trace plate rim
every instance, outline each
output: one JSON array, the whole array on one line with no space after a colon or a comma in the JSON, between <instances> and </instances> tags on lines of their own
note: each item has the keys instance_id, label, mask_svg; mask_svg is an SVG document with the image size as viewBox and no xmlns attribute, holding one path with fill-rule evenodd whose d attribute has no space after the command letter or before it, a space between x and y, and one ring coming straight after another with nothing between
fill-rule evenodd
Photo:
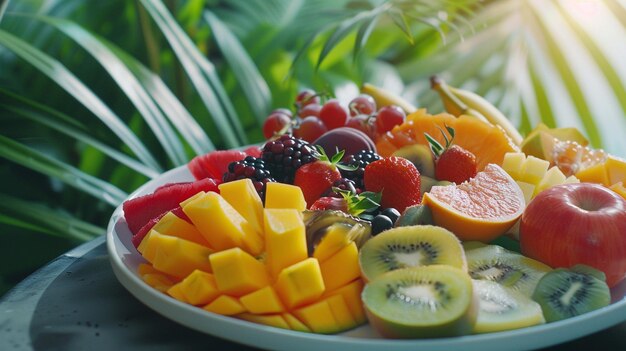
<instances>
[{"instance_id":1,"label":"plate rim","mask_svg":"<svg viewBox=\"0 0 626 351\"><path fill-rule=\"evenodd\" d=\"M561 321L513 330L491 333L432 339L393 339L363 338L341 334L327 335L299 332L262 325L226 316L214 314L176 300L154 289L143 282L136 273L125 264L120 256L116 245L122 243L114 227L124 217L121 203L114 211L108 223L106 238L109 260L117 280L134 296L142 303L163 316L185 326L203 333L228 340L236 343L265 348L289 350L296 346L302 350L314 350L323 347L331 347L335 350L377 350L384 346L386 350L413 350L418 347L423 351L447 350L451 347L462 347L467 350L499 350L505 342L508 350L526 350L550 346L579 338L626 321L626 296L603 308ZM179 181L193 180L186 164L170 170L147 182L129 195L124 201L144 194L160 185L165 184L170 177L188 178ZM196 324L195 320L204 320L205 323Z\"/></svg>"}]
</instances>

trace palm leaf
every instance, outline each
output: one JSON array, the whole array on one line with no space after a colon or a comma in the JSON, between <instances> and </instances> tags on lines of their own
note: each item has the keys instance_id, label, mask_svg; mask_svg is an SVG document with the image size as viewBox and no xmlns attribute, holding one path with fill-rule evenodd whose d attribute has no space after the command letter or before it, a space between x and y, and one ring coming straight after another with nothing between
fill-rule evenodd
<instances>
[{"instance_id":1,"label":"palm leaf","mask_svg":"<svg viewBox=\"0 0 626 351\"><path fill-rule=\"evenodd\" d=\"M236 147L247 142L243 129L230 100L220 80L212 63L204 57L178 24L160 0L140 0L158 26L178 58L206 108L212 115L219 131L228 147Z\"/></svg>"},{"instance_id":2,"label":"palm leaf","mask_svg":"<svg viewBox=\"0 0 626 351\"><path fill-rule=\"evenodd\" d=\"M204 11L204 17L213 32L213 36L222 53L229 64L241 87L249 102L251 108L257 119L258 124L262 125L269 110L271 103L271 94L267 84L254 63L239 40L221 20L210 11Z\"/></svg>"},{"instance_id":3,"label":"palm leaf","mask_svg":"<svg viewBox=\"0 0 626 351\"><path fill-rule=\"evenodd\" d=\"M76 42L91 55L95 60L101 64L134 105L154 134L168 156L175 166L181 165L187 162L183 146L178 137L153 99L141 83L119 57L106 46L102 41L80 26L70 21L42 16L37 17L37 19L49 24L61 31Z\"/></svg>"},{"instance_id":4,"label":"palm leaf","mask_svg":"<svg viewBox=\"0 0 626 351\"><path fill-rule=\"evenodd\" d=\"M9 224L39 232L45 234L73 240L81 242L90 240L105 233L104 229L93 225L78 219L66 213L56 210L54 210L40 204L20 199L4 194L0 194L0 209L9 216L4 215L0 217L0 221Z\"/></svg>"},{"instance_id":5,"label":"palm leaf","mask_svg":"<svg viewBox=\"0 0 626 351\"><path fill-rule=\"evenodd\" d=\"M158 171L162 170L158 163L129 127L83 83L63 65L59 62L31 45L3 30L0 30L0 45L3 45L28 62L69 93L88 109L111 129L137 156L140 160L148 166Z\"/></svg>"},{"instance_id":6,"label":"palm leaf","mask_svg":"<svg viewBox=\"0 0 626 351\"><path fill-rule=\"evenodd\" d=\"M6 10L8 7L10 0L7 0L0 4L0 23L2 20L3 16L6 11Z\"/></svg>"},{"instance_id":7,"label":"palm leaf","mask_svg":"<svg viewBox=\"0 0 626 351\"><path fill-rule=\"evenodd\" d=\"M48 176L56 178L69 185L93 196L111 205L116 206L120 204L127 196L125 192L114 186L104 181L87 174L74 167L52 158L34 149L30 148L0 134L0 156L26 167L44 174Z\"/></svg>"}]
</instances>

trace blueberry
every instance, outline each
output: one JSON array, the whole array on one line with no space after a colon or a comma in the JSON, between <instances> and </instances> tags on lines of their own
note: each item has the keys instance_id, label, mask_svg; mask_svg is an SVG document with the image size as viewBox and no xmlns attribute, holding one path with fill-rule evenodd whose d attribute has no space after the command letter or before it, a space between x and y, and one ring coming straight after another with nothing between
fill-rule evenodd
<instances>
[{"instance_id":1,"label":"blueberry","mask_svg":"<svg viewBox=\"0 0 626 351\"><path fill-rule=\"evenodd\" d=\"M374 236L384 231L392 228L393 227L393 223L391 219L384 215L380 214L376 216L375 216L372 222L372 235Z\"/></svg>"},{"instance_id":2,"label":"blueberry","mask_svg":"<svg viewBox=\"0 0 626 351\"><path fill-rule=\"evenodd\" d=\"M392 222L394 224L401 215L398 210L397 210L394 208L387 208L381 212L381 214L387 216Z\"/></svg>"}]
</instances>

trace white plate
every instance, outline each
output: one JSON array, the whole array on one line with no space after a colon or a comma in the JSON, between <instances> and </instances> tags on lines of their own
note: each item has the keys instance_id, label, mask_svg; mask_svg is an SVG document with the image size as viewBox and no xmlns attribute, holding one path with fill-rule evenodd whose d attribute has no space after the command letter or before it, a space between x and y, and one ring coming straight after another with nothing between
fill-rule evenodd
<instances>
[{"instance_id":1,"label":"white plate","mask_svg":"<svg viewBox=\"0 0 626 351\"><path fill-rule=\"evenodd\" d=\"M130 232L123 217L121 205L115 211L109 223L107 234L107 246L111 263L116 277L125 288L147 306L166 317L190 328L239 343L266 349L287 350L356 350L360 351L375 350L413 350L428 351L462 349L469 351L510 350L526 350L544 347L575 339L626 321L626 281L612 290L613 301L610 306L573 318L548 324L504 332L436 339L394 340L382 339L367 325L352 330L338 335L322 335L291 331L257 324L211 313L204 310L178 301L152 288L143 282L137 273L137 266L145 261L132 245ZM152 193L158 186L168 183L194 180L184 165L183 166L168 172L144 185L132 194L130 198Z\"/></svg>"}]
</instances>

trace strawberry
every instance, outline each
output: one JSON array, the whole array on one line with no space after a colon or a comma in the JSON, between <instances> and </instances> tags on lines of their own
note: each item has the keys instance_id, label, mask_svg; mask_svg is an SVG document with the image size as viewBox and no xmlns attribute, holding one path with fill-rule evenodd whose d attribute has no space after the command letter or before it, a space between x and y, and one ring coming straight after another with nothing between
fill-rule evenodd
<instances>
[{"instance_id":1,"label":"strawberry","mask_svg":"<svg viewBox=\"0 0 626 351\"><path fill-rule=\"evenodd\" d=\"M454 138L454 129L450 127L445 126L451 137L449 140L443 130L440 130L446 142L445 147L425 132L425 136L429 143L431 150L435 156L435 178L438 180L444 180L453 182L459 184L464 182L476 176L477 172L477 164L475 155L467 150L457 145L452 145Z\"/></svg>"},{"instance_id":2,"label":"strawberry","mask_svg":"<svg viewBox=\"0 0 626 351\"><path fill-rule=\"evenodd\" d=\"M316 155L317 161L303 165L295 172L294 185L300 186L308 206L310 206L318 199L323 196L326 191L331 188L334 182L342 178L339 168L346 168L347 166L338 164L345 154L345 151L338 152L330 159L322 148L318 146L318 154Z\"/></svg>"},{"instance_id":3,"label":"strawberry","mask_svg":"<svg viewBox=\"0 0 626 351\"><path fill-rule=\"evenodd\" d=\"M365 192L358 194L349 190L343 190L337 187L333 187L332 191L341 197L331 196L324 196L315 201L309 210L339 210L356 217L367 218L371 213L379 208L381 199L381 193Z\"/></svg>"},{"instance_id":4,"label":"strawberry","mask_svg":"<svg viewBox=\"0 0 626 351\"><path fill-rule=\"evenodd\" d=\"M381 204L382 208L394 208L401 213L409 206L421 203L421 196L420 187L421 181L419 172L413 163L404 158L391 156L371 163L365 168L364 177L365 187L367 191L378 192L382 192Z\"/></svg>"},{"instance_id":5,"label":"strawberry","mask_svg":"<svg viewBox=\"0 0 626 351\"><path fill-rule=\"evenodd\" d=\"M344 198L340 198L328 196L326 196L318 199L310 206L309 210L339 210L347 213L348 211L347 203Z\"/></svg>"}]
</instances>

